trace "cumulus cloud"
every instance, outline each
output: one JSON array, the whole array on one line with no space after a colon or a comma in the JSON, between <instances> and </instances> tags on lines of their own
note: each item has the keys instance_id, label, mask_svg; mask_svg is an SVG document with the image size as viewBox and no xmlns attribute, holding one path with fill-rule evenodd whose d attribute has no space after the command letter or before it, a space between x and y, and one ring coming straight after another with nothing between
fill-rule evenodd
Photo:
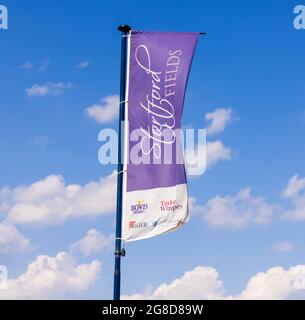
<instances>
[{"instance_id":1,"label":"cumulus cloud","mask_svg":"<svg viewBox=\"0 0 305 320\"><path fill-rule=\"evenodd\" d=\"M208 142L205 144L198 144L195 148L195 150L187 149L185 153L186 165L187 171L189 175L199 175L203 174L206 170L210 169L220 161L231 160L232 158L232 153L231 149L225 146L222 141L216 140L218 141Z\"/></svg>"},{"instance_id":2,"label":"cumulus cloud","mask_svg":"<svg viewBox=\"0 0 305 320\"><path fill-rule=\"evenodd\" d=\"M305 186L305 178L301 178L299 179L298 175L294 175L289 181L287 186L283 192L282 191L282 196L285 198L294 198L300 196L300 192L304 190Z\"/></svg>"},{"instance_id":3,"label":"cumulus cloud","mask_svg":"<svg viewBox=\"0 0 305 320\"><path fill-rule=\"evenodd\" d=\"M277 242L273 244L272 248L274 251L281 252L289 252L293 250L293 245L288 241L280 241L282 242Z\"/></svg>"},{"instance_id":4,"label":"cumulus cloud","mask_svg":"<svg viewBox=\"0 0 305 320\"><path fill-rule=\"evenodd\" d=\"M79 251L85 255L86 256L88 256L95 253L100 253L104 250L108 248L111 248L113 244L114 236L113 234L107 236L100 232L95 229L90 229L85 236L85 237L74 243L71 246L72 251Z\"/></svg>"},{"instance_id":5,"label":"cumulus cloud","mask_svg":"<svg viewBox=\"0 0 305 320\"><path fill-rule=\"evenodd\" d=\"M0 299L55 299L64 298L69 295L73 295L78 294L88 289L95 284L96 279L101 269L101 265L99 261L95 260L88 264L77 264L74 258L66 252L59 252L56 256L52 257L45 255L40 255L31 263L29 265L26 271L17 278L8 280L8 286L7 290L0 290Z\"/></svg>"},{"instance_id":6,"label":"cumulus cloud","mask_svg":"<svg viewBox=\"0 0 305 320\"><path fill-rule=\"evenodd\" d=\"M288 220L297 221L305 220L305 178L299 178L297 174L290 179L286 188L282 193L283 198L285 198L289 201L291 205L289 209L283 211L283 218Z\"/></svg>"},{"instance_id":7,"label":"cumulus cloud","mask_svg":"<svg viewBox=\"0 0 305 320\"><path fill-rule=\"evenodd\" d=\"M30 96L37 96L56 95L60 95L62 94L69 89L73 88L73 83L66 83L60 82L56 83L50 82L48 83L43 85L35 84L31 87L25 90L27 95Z\"/></svg>"},{"instance_id":8,"label":"cumulus cloud","mask_svg":"<svg viewBox=\"0 0 305 320\"><path fill-rule=\"evenodd\" d=\"M89 67L90 66L90 62L88 61L83 61L79 63L76 65L77 70L78 69L85 69Z\"/></svg>"},{"instance_id":9,"label":"cumulus cloud","mask_svg":"<svg viewBox=\"0 0 305 320\"><path fill-rule=\"evenodd\" d=\"M201 214L205 222L212 227L216 227L232 229L240 229L253 224L266 224L271 222L272 216L276 209L276 206L268 204L263 197L258 197L252 196L249 188L240 190L236 195L230 196L217 196L209 200L206 204L201 206L196 204L196 200L193 198L191 202L191 209L196 213Z\"/></svg>"},{"instance_id":10,"label":"cumulus cloud","mask_svg":"<svg viewBox=\"0 0 305 320\"><path fill-rule=\"evenodd\" d=\"M205 119L210 122L210 123L207 128L207 134L210 135L222 132L231 121L232 119L232 109L228 108L219 108L212 112L208 113L205 115Z\"/></svg>"},{"instance_id":11,"label":"cumulus cloud","mask_svg":"<svg viewBox=\"0 0 305 320\"><path fill-rule=\"evenodd\" d=\"M23 235L13 226L5 223L1 223L0 226L0 254L22 253L26 252L30 247L30 241Z\"/></svg>"},{"instance_id":12,"label":"cumulus cloud","mask_svg":"<svg viewBox=\"0 0 305 320\"><path fill-rule=\"evenodd\" d=\"M11 190L7 187L2 187L4 188L0 188L0 214L2 214L6 212L9 208L10 207L9 203L9 199L11 192Z\"/></svg>"},{"instance_id":13,"label":"cumulus cloud","mask_svg":"<svg viewBox=\"0 0 305 320\"><path fill-rule=\"evenodd\" d=\"M81 217L88 217L112 213L115 208L116 181L114 176L103 178L96 182L90 182L84 185L72 184L66 184L63 177L59 175L51 175L42 180L36 182L25 186L20 186L14 189L4 188L0 192L0 208L6 209L6 221L12 224L42 225L59 224L70 218Z\"/></svg>"},{"instance_id":14,"label":"cumulus cloud","mask_svg":"<svg viewBox=\"0 0 305 320\"><path fill-rule=\"evenodd\" d=\"M261 272L251 278L248 283L245 290L239 295L235 298L242 299L262 299L266 300L301 299L305 299L305 265L297 265L286 270L281 267L275 267L270 269L265 272Z\"/></svg>"},{"instance_id":15,"label":"cumulus cloud","mask_svg":"<svg viewBox=\"0 0 305 320\"><path fill-rule=\"evenodd\" d=\"M94 105L86 109L86 112L88 116L96 120L97 122L102 123L108 123L114 120L118 116L119 112L119 98L116 94L112 96L108 96L104 98L101 99L101 103L99 104Z\"/></svg>"},{"instance_id":16,"label":"cumulus cloud","mask_svg":"<svg viewBox=\"0 0 305 320\"><path fill-rule=\"evenodd\" d=\"M206 169L210 169L214 165L220 161L232 159L232 153L231 149L225 146L223 142L219 140L213 141L207 141L204 139L205 141L198 142L198 144L194 146L195 150L191 149L186 149L185 154L186 163L187 171L189 175L200 175L204 173ZM206 120L210 122L206 130L206 135L211 135L217 133L222 132L231 121L233 111L230 109L221 108L223 109L218 109L205 115Z\"/></svg>"},{"instance_id":17,"label":"cumulus cloud","mask_svg":"<svg viewBox=\"0 0 305 320\"><path fill-rule=\"evenodd\" d=\"M214 141L212 142L207 142L206 150L207 164L207 168L211 167L218 162L222 160L229 160L232 158L232 154L231 149L225 146L224 145L221 141Z\"/></svg>"},{"instance_id":18,"label":"cumulus cloud","mask_svg":"<svg viewBox=\"0 0 305 320\"><path fill-rule=\"evenodd\" d=\"M191 271L186 272L181 278L176 279L169 284L165 283L162 284L152 292L146 292L142 294L125 295L122 299L129 300L145 299L160 300L170 299L177 300L189 299L200 300L208 299L210 300L217 299L223 299L225 291L222 282L219 278L219 275L215 268L199 266Z\"/></svg>"},{"instance_id":19,"label":"cumulus cloud","mask_svg":"<svg viewBox=\"0 0 305 320\"><path fill-rule=\"evenodd\" d=\"M286 270L281 267L275 267L270 269L265 272L261 272L250 278L245 289L241 294L235 295L231 295L227 294L223 283L219 276L219 274L215 268L202 266L197 267L191 271L186 272L183 276L174 280L170 283L163 283L154 290L147 291L139 294L125 295L122 298L127 300L138 299L148 299L161 300L165 299L190 300L202 300L206 299L210 300L219 299L260 299L264 300L273 299L305 299L305 265L297 265Z\"/></svg>"}]
</instances>

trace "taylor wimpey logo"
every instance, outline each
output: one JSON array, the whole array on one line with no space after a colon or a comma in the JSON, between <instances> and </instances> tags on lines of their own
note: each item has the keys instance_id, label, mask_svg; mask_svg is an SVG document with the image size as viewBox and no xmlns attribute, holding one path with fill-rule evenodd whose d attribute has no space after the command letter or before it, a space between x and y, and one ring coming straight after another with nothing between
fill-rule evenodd
<instances>
[{"instance_id":1,"label":"taylor wimpey logo","mask_svg":"<svg viewBox=\"0 0 305 320\"><path fill-rule=\"evenodd\" d=\"M296 14L297 15L294 20L294 28L298 30L303 29L305 29L305 5L297 5L294 9L294 14Z\"/></svg>"},{"instance_id":2,"label":"taylor wimpey logo","mask_svg":"<svg viewBox=\"0 0 305 320\"><path fill-rule=\"evenodd\" d=\"M148 208L148 203L144 203L144 201L142 200L138 200L136 203L136 204L131 205L131 212L135 214L137 214L144 213Z\"/></svg>"},{"instance_id":3,"label":"taylor wimpey logo","mask_svg":"<svg viewBox=\"0 0 305 320\"><path fill-rule=\"evenodd\" d=\"M174 107L169 99L176 94L175 88L180 61L180 57L182 54L182 50L169 50L164 73L163 75L161 71L153 70L152 66L151 57L148 47L142 43L136 48L135 55L135 59L139 67L147 73L147 75L151 77L151 91L145 94L146 102L139 101L140 107L146 111L150 123L147 128L140 127L140 129L144 136L141 141L141 150L143 154L148 155L152 153L155 158L160 159L161 157L161 145L172 145L176 140L174 129L176 124ZM164 83L162 88L162 82Z\"/></svg>"},{"instance_id":4,"label":"taylor wimpey logo","mask_svg":"<svg viewBox=\"0 0 305 320\"><path fill-rule=\"evenodd\" d=\"M147 222L141 222L133 221L129 221L129 229L137 229L146 228L148 226Z\"/></svg>"},{"instance_id":5,"label":"taylor wimpey logo","mask_svg":"<svg viewBox=\"0 0 305 320\"><path fill-rule=\"evenodd\" d=\"M8 28L8 10L6 6L0 4L0 30L7 30Z\"/></svg>"},{"instance_id":6,"label":"taylor wimpey logo","mask_svg":"<svg viewBox=\"0 0 305 320\"><path fill-rule=\"evenodd\" d=\"M176 200L174 199L170 199L168 200L164 200L160 201L160 207L161 211L173 211L173 212L182 210L183 206L182 204L178 204Z\"/></svg>"}]
</instances>

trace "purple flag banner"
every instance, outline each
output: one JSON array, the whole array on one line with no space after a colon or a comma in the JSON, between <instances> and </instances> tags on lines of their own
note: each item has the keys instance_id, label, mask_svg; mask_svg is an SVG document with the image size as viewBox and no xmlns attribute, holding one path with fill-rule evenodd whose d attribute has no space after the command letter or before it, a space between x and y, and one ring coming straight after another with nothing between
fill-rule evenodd
<instances>
[{"instance_id":1,"label":"purple flag banner","mask_svg":"<svg viewBox=\"0 0 305 320\"><path fill-rule=\"evenodd\" d=\"M186 173L183 161L178 161L179 156L175 152L171 152L170 160L165 152L170 147L172 151L181 149L178 132L180 128L186 87L190 69L199 33L168 33L132 31L129 36L128 55L127 86L125 118L127 122L125 129L125 153L123 185L123 204L122 237L124 241L133 241L153 237L173 230L187 222L189 215Z\"/></svg>"}]
</instances>

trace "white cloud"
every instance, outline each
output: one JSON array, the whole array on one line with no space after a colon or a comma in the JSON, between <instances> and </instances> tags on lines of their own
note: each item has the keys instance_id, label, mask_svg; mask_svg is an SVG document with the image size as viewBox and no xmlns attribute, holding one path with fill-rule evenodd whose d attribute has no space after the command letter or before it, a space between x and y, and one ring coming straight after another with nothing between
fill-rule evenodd
<instances>
[{"instance_id":1,"label":"white cloud","mask_svg":"<svg viewBox=\"0 0 305 320\"><path fill-rule=\"evenodd\" d=\"M30 61L28 61L21 65L20 68L25 70L29 70L33 69L37 71L41 72L45 71L48 67L50 63L50 62L49 58L42 63L40 65L36 66Z\"/></svg>"},{"instance_id":2,"label":"white cloud","mask_svg":"<svg viewBox=\"0 0 305 320\"><path fill-rule=\"evenodd\" d=\"M224 145L221 141L214 141L212 142L207 142L206 149L207 164L207 168L211 167L218 162L222 160L229 160L232 158L232 154L231 149L225 146Z\"/></svg>"},{"instance_id":3,"label":"white cloud","mask_svg":"<svg viewBox=\"0 0 305 320\"><path fill-rule=\"evenodd\" d=\"M113 213L115 206L116 180L114 176L103 178L96 182L90 182L84 185L70 184L66 184L63 177L58 175L51 175L44 179L26 186L21 186L14 189L5 188L2 197L0 197L0 208L3 206L6 210L7 217L6 219L9 223L16 224L40 225L57 224L62 223L69 218L78 217L87 217Z\"/></svg>"},{"instance_id":4,"label":"white cloud","mask_svg":"<svg viewBox=\"0 0 305 320\"><path fill-rule=\"evenodd\" d=\"M285 198L294 198L299 196L301 191L304 190L305 186L305 178L300 179L299 180L298 175L294 175L289 181L287 186L285 190L282 192L282 196Z\"/></svg>"},{"instance_id":5,"label":"white cloud","mask_svg":"<svg viewBox=\"0 0 305 320\"><path fill-rule=\"evenodd\" d=\"M17 278L8 280L8 290L0 290L0 299L57 299L66 297L68 295L74 295L86 290L93 286L101 269L101 265L99 261L95 260L88 264L81 264L77 265L75 260L72 256L65 252L60 252L54 257L43 255L38 256L32 263L30 263L26 271Z\"/></svg>"},{"instance_id":6,"label":"white cloud","mask_svg":"<svg viewBox=\"0 0 305 320\"><path fill-rule=\"evenodd\" d=\"M281 267L275 267L270 269L265 272L261 272L254 276L249 280L245 290L238 296L235 298L242 299L258 299L269 300L298 299L305 299L305 265L297 265L286 270Z\"/></svg>"},{"instance_id":7,"label":"white cloud","mask_svg":"<svg viewBox=\"0 0 305 320\"><path fill-rule=\"evenodd\" d=\"M28 61L26 62L19 67L22 69L29 70L34 68L34 64L33 66L32 62Z\"/></svg>"},{"instance_id":8,"label":"white cloud","mask_svg":"<svg viewBox=\"0 0 305 320\"><path fill-rule=\"evenodd\" d=\"M232 109L228 108L219 108L221 109L217 109L214 111L206 114L205 117L207 121L211 121L207 128L207 134L210 135L222 132L225 128L231 121L232 115Z\"/></svg>"},{"instance_id":9,"label":"white cloud","mask_svg":"<svg viewBox=\"0 0 305 320\"><path fill-rule=\"evenodd\" d=\"M13 226L5 223L1 223L0 226L0 254L19 253L23 253L29 249L30 247L30 241L24 236Z\"/></svg>"},{"instance_id":10,"label":"white cloud","mask_svg":"<svg viewBox=\"0 0 305 320\"><path fill-rule=\"evenodd\" d=\"M297 174L290 179L286 188L282 193L283 198L284 198L288 199L291 203L291 207L283 212L283 218L288 220L297 221L305 220L305 178L298 178Z\"/></svg>"},{"instance_id":11,"label":"white cloud","mask_svg":"<svg viewBox=\"0 0 305 320\"><path fill-rule=\"evenodd\" d=\"M50 63L50 60L48 59L46 60L38 67L38 71L41 72L46 71Z\"/></svg>"},{"instance_id":12,"label":"white cloud","mask_svg":"<svg viewBox=\"0 0 305 320\"><path fill-rule=\"evenodd\" d=\"M95 229L90 229L87 233L85 237L76 242L71 245L71 248L73 251L78 250L84 254L85 256L89 256L91 254L97 253L101 253L104 249L112 247L114 238L114 235L111 235L107 236L100 232Z\"/></svg>"},{"instance_id":13,"label":"white cloud","mask_svg":"<svg viewBox=\"0 0 305 320\"><path fill-rule=\"evenodd\" d=\"M289 252L293 250L293 245L288 241L282 241L280 242L274 243L272 247L273 250L279 252Z\"/></svg>"},{"instance_id":14,"label":"white cloud","mask_svg":"<svg viewBox=\"0 0 305 320\"><path fill-rule=\"evenodd\" d=\"M79 63L76 65L77 70L78 69L85 69L89 67L90 66L90 62L88 61L83 61Z\"/></svg>"},{"instance_id":15,"label":"white cloud","mask_svg":"<svg viewBox=\"0 0 305 320\"><path fill-rule=\"evenodd\" d=\"M122 299L144 299L163 300L167 299L186 300L202 300L206 299L210 300L219 299L260 299L264 300L297 299L305 299L305 265L297 265L286 270L281 267L275 267L270 269L265 272L261 272L250 278L245 289L241 294L235 295L228 295L216 269L209 267L200 266L186 273L181 277L174 280L170 284L163 283L154 290L149 290L141 294L124 295Z\"/></svg>"},{"instance_id":16,"label":"white cloud","mask_svg":"<svg viewBox=\"0 0 305 320\"><path fill-rule=\"evenodd\" d=\"M35 84L31 87L25 90L28 96L37 96L54 95L58 95L62 94L67 90L72 88L74 84L61 82L55 83L50 82L44 85Z\"/></svg>"},{"instance_id":17,"label":"white cloud","mask_svg":"<svg viewBox=\"0 0 305 320\"><path fill-rule=\"evenodd\" d=\"M189 208L190 211L192 215L197 214L201 214L202 212L203 207L202 205L198 205L197 200L195 197L191 197L191 195L188 200Z\"/></svg>"},{"instance_id":18,"label":"white cloud","mask_svg":"<svg viewBox=\"0 0 305 320\"><path fill-rule=\"evenodd\" d=\"M196 154L192 149L187 149L185 153L186 167L189 175L201 175L207 170L211 168L220 161L231 160L232 156L232 152L230 148L226 147L221 141L217 140L212 142L207 142L206 145L200 144L196 146Z\"/></svg>"},{"instance_id":19,"label":"white cloud","mask_svg":"<svg viewBox=\"0 0 305 320\"><path fill-rule=\"evenodd\" d=\"M101 99L101 103L99 104L94 105L86 109L86 111L87 115L91 117L100 123L107 123L112 121L118 116L119 112L119 98L116 94L112 96L108 96L104 98Z\"/></svg>"},{"instance_id":20,"label":"white cloud","mask_svg":"<svg viewBox=\"0 0 305 320\"><path fill-rule=\"evenodd\" d=\"M239 191L236 195L230 196L217 196L211 199L204 205L200 206L197 206L193 198L192 203L192 208L196 213L200 213L207 224L211 226L232 229L240 229L252 224L266 224L271 222L272 216L277 206L268 204L263 197L253 197L249 188Z\"/></svg>"},{"instance_id":21,"label":"white cloud","mask_svg":"<svg viewBox=\"0 0 305 320\"><path fill-rule=\"evenodd\" d=\"M9 203L9 199L11 192L9 188L8 187L4 187L0 189L0 214L3 213L4 213L8 210L10 206Z\"/></svg>"},{"instance_id":22,"label":"white cloud","mask_svg":"<svg viewBox=\"0 0 305 320\"><path fill-rule=\"evenodd\" d=\"M128 300L135 299L133 300L140 299L165 300L165 299L174 300L192 299L197 300L212 299L222 299L224 296L224 289L222 281L219 279L219 275L215 268L199 266L192 270L187 272L180 278L176 279L169 284L165 283L161 284L157 289L152 292L147 292L143 294L126 295L121 298Z\"/></svg>"},{"instance_id":23,"label":"white cloud","mask_svg":"<svg viewBox=\"0 0 305 320\"><path fill-rule=\"evenodd\" d=\"M49 92L49 90L48 85L41 85L35 84L30 88L26 89L26 92L28 96L43 96L48 94Z\"/></svg>"},{"instance_id":24,"label":"white cloud","mask_svg":"<svg viewBox=\"0 0 305 320\"><path fill-rule=\"evenodd\" d=\"M294 200L293 199L293 203L292 208L289 209L283 212L283 218L284 220L297 221L304 221L305 219L305 197L301 197Z\"/></svg>"},{"instance_id":25,"label":"white cloud","mask_svg":"<svg viewBox=\"0 0 305 320\"><path fill-rule=\"evenodd\" d=\"M209 169L218 162L224 160L232 160L232 153L231 149L225 146L223 142L219 140L213 141L208 141L203 141L199 142L195 147L195 151L191 149L186 149L185 154L186 164L188 175L200 175L204 173L206 169ZM232 109L227 109L224 108L220 109L216 109L214 112L208 113L205 116L206 120L210 121L210 123L206 130L206 134L209 135L216 133L222 132L231 121L232 113L233 113Z\"/></svg>"}]
</instances>

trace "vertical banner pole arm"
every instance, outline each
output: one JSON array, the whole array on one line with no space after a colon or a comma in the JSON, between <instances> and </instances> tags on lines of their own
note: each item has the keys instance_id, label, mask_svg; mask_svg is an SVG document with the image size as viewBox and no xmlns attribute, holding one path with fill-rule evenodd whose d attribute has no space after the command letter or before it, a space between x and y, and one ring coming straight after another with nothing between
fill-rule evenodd
<instances>
[{"instance_id":1,"label":"vertical banner pole arm","mask_svg":"<svg viewBox=\"0 0 305 320\"><path fill-rule=\"evenodd\" d=\"M131 30L130 26L126 25L122 25L117 28L122 33L121 48L121 69L120 92L120 101L119 124L118 147L118 165L117 172L118 170L117 181L117 193L116 216L116 225L115 248L114 286L113 295L113 299L116 301L120 300L121 267L122 245L122 208L123 176L122 171L123 173L123 154L122 127L122 123L125 119L125 102L126 88L127 46L128 39L127 36Z\"/></svg>"}]
</instances>

